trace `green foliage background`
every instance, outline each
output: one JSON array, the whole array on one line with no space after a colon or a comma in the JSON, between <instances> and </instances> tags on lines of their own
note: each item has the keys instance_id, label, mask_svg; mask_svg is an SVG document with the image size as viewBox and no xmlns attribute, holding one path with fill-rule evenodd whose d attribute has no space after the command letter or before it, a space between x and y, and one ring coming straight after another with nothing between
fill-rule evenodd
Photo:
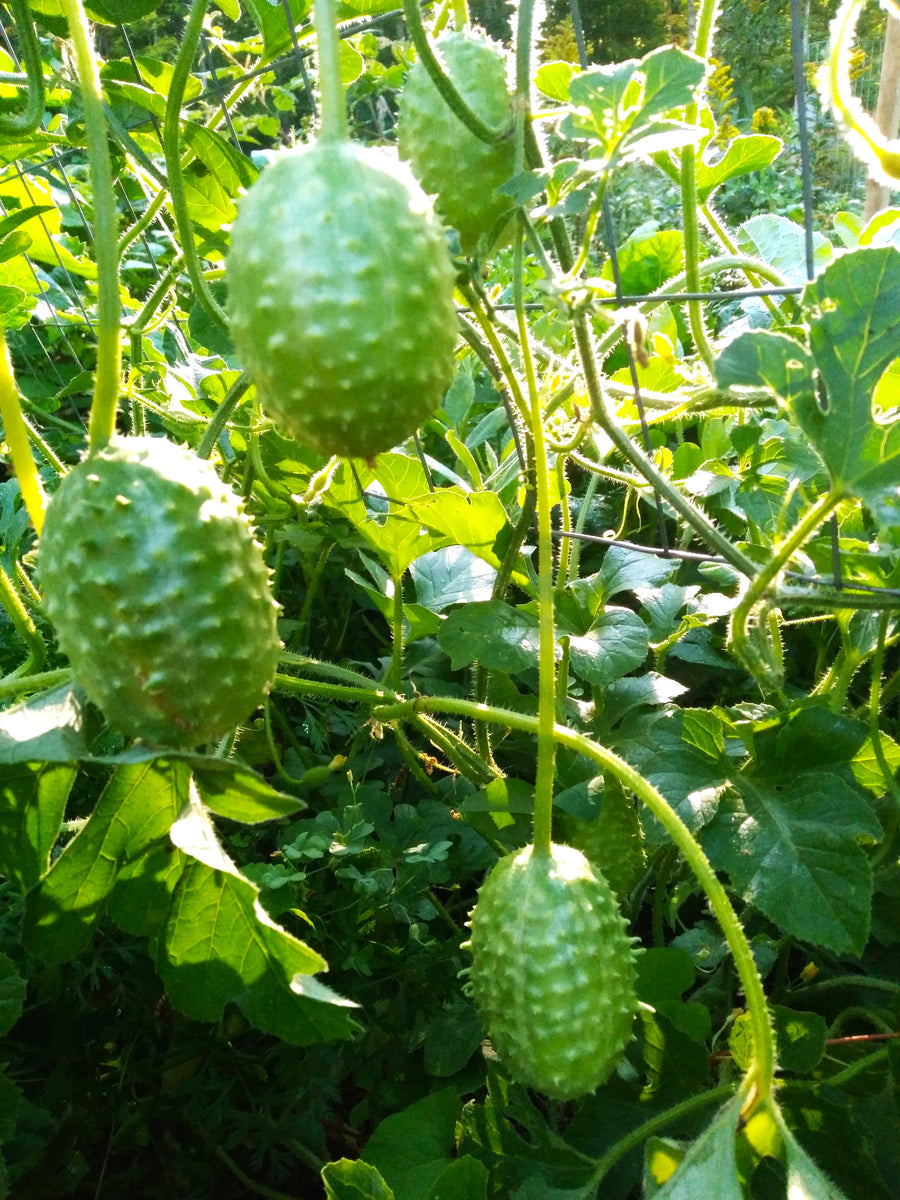
<instances>
[{"instance_id":1,"label":"green foliage background","mask_svg":"<svg viewBox=\"0 0 900 1200\"><path fill-rule=\"evenodd\" d=\"M575 738L558 746L553 836L588 849L612 881L641 952L636 1036L610 1083L579 1102L557 1106L515 1084L492 1052L464 983L466 921L486 870L532 836L539 590L522 419L504 405L521 350L508 330L517 283L513 250L503 248L467 269L456 379L420 437L371 463L328 463L277 432L242 385L234 347L197 298L183 268L184 233L168 206L160 130L185 10L173 1L123 28L96 25L121 233L138 230L120 263L128 348L120 424L205 448L245 500L272 568L285 652L271 701L218 750L182 756L125 744L71 682L32 581L36 542L4 447L0 534L7 601L0 640L0 980L2 1189L13 1197L387 1197L513 1200L704 1196L881 1200L897 1197L900 685L897 334L900 227L896 210L864 226L856 194L839 193L829 172L833 129L818 142L814 280L808 288L794 127L779 113L776 142L751 130L753 108L791 106L783 37L762 54L788 5L724 3L717 47L743 100L736 139L717 147L715 116L686 110L702 71L678 53L652 60L672 92L646 90L626 113L609 98L617 84L546 64L536 76L554 164L512 183L543 241L522 272L551 448L559 721ZM95 209L78 92L57 8L36 5L47 90L45 125L25 140L1 139L0 310L46 488L82 453L96 357ZM295 4L297 48L280 7L252 3L211 14L178 125L191 238L218 298L234 205L273 152L316 132L317 80L306 10ZM780 1052L777 1103L744 1128L735 1089L757 1053L734 955L680 846L614 771L583 754L585 739L610 750L658 791L698 840L738 914L771 1007ZM390 145L410 43L399 17L346 4L344 64L354 136ZM628 327L612 318L615 271L597 203L608 188L621 292L635 298L685 286L684 266L714 260L703 285L735 289L779 279L789 295L720 297L703 308L711 365L685 304L648 302ZM643 56L673 28L667 5L585 5L586 35L607 61ZM594 419L578 357L578 321L588 319L613 419ZM685 140L697 142L696 199L706 232L692 252L681 184ZM574 282L550 264L554 218L585 244L585 269ZM496 36L510 36L510 10L486 1L473 11ZM743 596L772 567L743 631L733 636ZM668 490L658 494L624 441L646 453ZM502 710L508 721L472 721L472 698ZM483 342L489 326L511 368L505 377ZM809 34L818 37L834 6L814 3ZM18 89L2 84L3 112L19 111Z\"/></svg>"}]
</instances>

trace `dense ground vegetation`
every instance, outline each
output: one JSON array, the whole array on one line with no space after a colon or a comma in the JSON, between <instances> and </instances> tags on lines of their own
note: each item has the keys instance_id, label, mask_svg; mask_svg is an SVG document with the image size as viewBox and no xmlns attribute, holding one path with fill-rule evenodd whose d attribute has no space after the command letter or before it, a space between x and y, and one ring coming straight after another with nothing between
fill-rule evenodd
<instances>
[{"instance_id":1,"label":"dense ground vegetation","mask_svg":"<svg viewBox=\"0 0 900 1200\"><path fill-rule=\"evenodd\" d=\"M834 166L838 136L826 102L808 97L811 145L802 149L795 114L787 0L696 2L690 47L684 5L584 3L585 65L562 7L532 30L531 6L480 1L470 14L495 37L510 96L475 68L454 91L423 71L425 39L467 20L463 3L401 15L375 0L341 2L332 59L303 0L149 5L140 0L69 0L13 1L2 9L9 44L0 55L0 274L2 465L0 488L0 1193L28 1199L379 1197L383 1200L686 1200L895 1200L899 1197L900 837L900 209L861 220L861 173L846 183ZM434 398L394 445L368 451L373 397L349 398L360 457L342 455L340 421L324 435L307 406L288 437L281 412L310 295L345 361L336 388L374 361L387 401L407 384L405 347L370 340L395 309L413 340L436 310L407 258L378 265L378 301L361 285L379 236L368 191L310 210L296 311L264 298L286 255L272 203L230 259L241 198L289 147L343 137L344 101L351 137L393 160L398 142L420 173L431 121L460 139L435 157L438 212L467 214L438 235L434 288L447 285ZM168 440L230 487L223 548L170 481L153 484L159 519L129 507L121 477L101 487L102 512L41 541L48 496L90 494L112 432ZM538 880L522 905L500 898L470 954L468 920L488 872L498 888L527 846L539 857L551 838L586 857L584 942L567 949L572 889ZM90 566L84 621L128 626L129 662L77 661L88 632L52 613L79 553ZM150 730L95 683L141 657L139 698L163 687ZM203 647L172 719L173 664L152 659L147 625ZM270 692L236 729L220 729L218 699L252 663ZM236 507L240 497L271 578L229 593L231 554L257 571ZM505 181L484 212L455 195L497 150ZM353 227L335 286L313 251L348 210ZM809 39L823 35L837 5L807 5ZM268 587L278 604L278 673L264 615ZM129 548L107 579L103 550L120 537ZM879 37L883 16L871 5L859 32ZM160 529L177 531L145 576ZM813 160L813 192L802 193L801 154ZM567 1038L585 1053L556 1073ZM418 95L426 133L402 109ZM193 711L204 711L204 746L192 734ZM449 101L481 135L445 117ZM516 976L511 1002L494 976Z\"/></svg>"}]
</instances>

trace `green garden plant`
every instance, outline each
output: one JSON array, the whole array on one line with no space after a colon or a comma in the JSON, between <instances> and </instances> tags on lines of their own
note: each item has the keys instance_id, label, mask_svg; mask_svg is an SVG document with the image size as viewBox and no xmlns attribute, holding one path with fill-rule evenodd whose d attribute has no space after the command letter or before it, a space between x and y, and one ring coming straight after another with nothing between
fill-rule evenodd
<instances>
[{"instance_id":1,"label":"green garden plant","mask_svg":"<svg viewBox=\"0 0 900 1200\"><path fill-rule=\"evenodd\" d=\"M460 2L397 19L387 4L191 4L172 65L151 54L156 17L145 5L64 3L62 12L11 4L20 58L0 78L1 413L10 478L1 484L0 771L0 1128L5 1192L17 1196L368 1197L403 1200L683 1200L889 1200L896 1195L898 995L900 479L898 214L838 214L827 231L762 211L730 227L718 200L779 157L778 137L740 130L724 147L707 95L720 3L697 3L695 42L600 66L537 61L534 3L519 0L511 47L484 40ZM618 190L642 171L679 199L681 218L615 232ZM381 130L379 147L350 140L348 128Z\"/></svg>"}]
</instances>

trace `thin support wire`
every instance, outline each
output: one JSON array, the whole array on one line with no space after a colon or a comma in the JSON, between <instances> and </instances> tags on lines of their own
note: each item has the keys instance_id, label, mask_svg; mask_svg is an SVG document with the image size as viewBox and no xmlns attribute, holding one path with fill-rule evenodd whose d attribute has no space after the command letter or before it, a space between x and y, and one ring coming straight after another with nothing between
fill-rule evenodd
<instances>
[{"instance_id":1,"label":"thin support wire","mask_svg":"<svg viewBox=\"0 0 900 1200\"><path fill-rule=\"evenodd\" d=\"M306 95L313 117L317 120L319 115L317 105L306 65L307 54L300 45L290 7L290 0L282 0L282 4L291 36L293 48L293 53L297 60Z\"/></svg>"}]
</instances>

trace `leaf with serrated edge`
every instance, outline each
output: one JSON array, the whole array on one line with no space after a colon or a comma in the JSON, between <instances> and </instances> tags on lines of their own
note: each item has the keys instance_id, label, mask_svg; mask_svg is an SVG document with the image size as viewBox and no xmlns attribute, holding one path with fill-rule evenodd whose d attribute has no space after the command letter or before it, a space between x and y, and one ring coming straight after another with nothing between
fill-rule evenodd
<instances>
[{"instance_id":1,"label":"leaf with serrated edge","mask_svg":"<svg viewBox=\"0 0 900 1200\"><path fill-rule=\"evenodd\" d=\"M783 1139L787 1178L787 1192L788 1200L848 1200L839 1187L826 1177L799 1143L787 1125L781 1112L776 1107L773 1114Z\"/></svg>"},{"instance_id":2,"label":"leaf with serrated edge","mask_svg":"<svg viewBox=\"0 0 900 1200\"><path fill-rule=\"evenodd\" d=\"M218 1021L226 1004L235 1003L254 1026L296 1045L351 1036L352 1028L347 1009L357 1006L309 976L328 968L321 956L277 925L260 905L258 888L242 876L222 849L205 808L193 786L190 801L171 828L170 839L189 859L174 894L166 928L158 949L158 966L174 1005L190 1019Z\"/></svg>"},{"instance_id":3,"label":"leaf with serrated edge","mask_svg":"<svg viewBox=\"0 0 900 1200\"><path fill-rule=\"evenodd\" d=\"M51 866L50 870L26 898L24 940L29 949L46 962L67 962L88 945L94 926L103 913L121 867L142 855L153 842L165 837L183 802L190 768L184 762L157 760L119 767L109 781L86 824Z\"/></svg>"},{"instance_id":4,"label":"leaf with serrated edge","mask_svg":"<svg viewBox=\"0 0 900 1200\"><path fill-rule=\"evenodd\" d=\"M725 153L713 163L708 163L704 157L698 161L696 167L698 200L703 204L719 186L732 179L761 169L769 165L781 151L783 144L779 138L769 135L752 134L736 136L729 144Z\"/></svg>"},{"instance_id":5,"label":"leaf with serrated edge","mask_svg":"<svg viewBox=\"0 0 900 1200\"><path fill-rule=\"evenodd\" d=\"M765 388L787 403L801 396L815 397L814 364L810 352L795 339L784 334L770 331L756 330L741 334L728 343L715 362L715 374L719 387Z\"/></svg>"},{"instance_id":6,"label":"leaf with serrated edge","mask_svg":"<svg viewBox=\"0 0 900 1200\"><path fill-rule=\"evenodd\" d=\"M72 762L87 755L88 747L84 732L84 713L86 702L83 690L71 683L50 691L42 693L8 709L0 715L0 763L22 763L43 761Z\"/></svg>"},{"instance_id":7,"label":"leaf with serrated edge","mask_svg":"<svg viewBox=\"0 0 900 1200\"><path fill-rule=\"evenodd\" d=\"M745 803L737 811L720 811L704 832L703 844L715 868L726 870L740 894L787 933L838 952L862 952L868 935L873 883L869 860L855 839L862 834L878 839L882 832L867 798L837 772L806 771L782 785L738 775L733 780Z\"/></svg>"},{"instance_id":8,"label":"leaf with serrated edge","mask_svg":"<svg viewBox=\"0 0 900 1200\"><path fill-rule=\"evenodd\" d=\"M327 1200L395 1200L394 1194L374 1167L360 1160L342 1159L326 1164L321 1173Z\"/></svg>"},{"instance_id":9,"label":"leaf with serrated edge","mask_svg":"<svg viewBox=\"0 0 900 1200\"><path fill-rule=\"evenodd\" d=\"M627 674L642 664L647 655L649 647L647 626L632 610L610 607L600 615L586 635L574 635L570 637L570 654L572 669L578 676L594 685L604 687Z\"/></svg>"},{"instance_id":10,"label":"leaf with serrated edge","mask_svg":"<svg viewBox=\"0 0 900 1200\"><path fill-rule=\"evenodd\" d=\"M18 1020L22 1012L27 987L26 982L19 974L13 962L4 954L0 953L0 1036L5 1036Z\"/></svg>"},{"instance_id":11,"label":"leaf with serrated edge","mask_svg":"<svg viewBox=\"0 0 900 1200\"><path fill-rule=\"evenodd\" d=\"M538 648L538 621L534 614L511 606L502 601L492 600L472 603L453 611L444 622L438 636L440 647L451 657L452 669L457 670L476 660L489 670L498 670L512 673L526 669L536 663Z\"/></svg>"},{"instance_id":12,"label":"leaf with serrated edge","mask_svg":"<svg viewBox=\"0 0 900 1200\"><path fill-rule=\"evenodd\" d=\"M377 468L360 466L352 473L346 463L336 471L323 497L325 503L341 512L354 526L395 577L401 576L415 559L457 538L423 531L422 523L409 508L410 501L428 494L428 482L421 464L416 460L397 454L378 455Z\"/></svg>"},{"instance_id":13,"label":"leaf with serrated edge","mask_svg":"<svg viewBox=\"0 0 900 1200\"><path fill-rule=\"evenodd\" d=\"M67 799L77 773L77 768L70 764L45 762L0 765L0 871L25 892L34 887L49 868L49 855L58 837Z\"/></svg>"},{"instance_id":14,"label":"leaf with serrated edge","mask_svg":"<svg viewBox=\"0 0 900 1200\"><path fill-rule=\"evenodd\" d=\"M210 757L199 762L194 760L194 779L203 802L217 815L246 824L252 824L294 814L307 807L306 802L296 797L280 793L252 770L236 763Z\"/></svg>"},{"instance_id":15,"label":"leaf with serrated edge","mask_svg":"<svg viewBox=\"0 0 900 1200\"><path fill-rule=\"evenodd\" d=\"M743 1192L740 1184L735 1156L735 1139L743 1098L738 1094L724 1106L692 1145L673 1174L654 1195L654 1200L697 1200L701 1197L714 1197L718 1200L742 1200Z\"/></svg>"},{"instance_id":16,"label":"leaf with serrated edge","mask_svg":"<svg viewBox=\"0 0 900 1200\"><path fill-rule=\"evenodd\" d=\"M866 247L838 258L804 293L804 306L813 308L810 324L810 345L827 394L827 409L823 410L815 396L799 395L793 405L798 421L824 461L835 489L875 505L886 496L900 497L900 420L880 424L873 417L872 396L880 377L897 356L897 344L900 333L900 251L893 247L876 248Z\"/></svg>"}]
</instances>

